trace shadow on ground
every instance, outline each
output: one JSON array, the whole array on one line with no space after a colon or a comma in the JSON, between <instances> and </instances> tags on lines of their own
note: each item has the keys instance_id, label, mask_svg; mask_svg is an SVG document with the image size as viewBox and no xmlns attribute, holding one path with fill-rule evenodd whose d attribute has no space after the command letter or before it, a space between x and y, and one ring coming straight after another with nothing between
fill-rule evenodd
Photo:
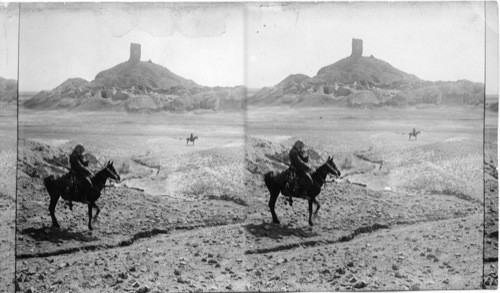
<instances>
[{"instance_id":1,"label":"shadow on ground","mask_svg":"<svg viewBox=\"0 0 500 293\"><path fill-rule=\"evenodd\" d=\"M75 240L83 242L89 242L98 240L98 238L94 236L87 236L80 232L75 232L71 231L71 228L64 229L60 229L46 226L43 226L39 228L28 228L21 231L21 235L22 234L28 235L37 241L48 241L54 243L62 243L66 240Z\"/></svg>"},{"instance_id":2,"label":"shadow on ground","mask_svg":"<svg viewBox=\"0 0 500 293\"><path fill-rule=\"evenodd\" d=\"M261 224L249 224L243 227L251 234L256 237L266 237L275 239L292 236L307 238L318 236L320 235L314 231L309 227L293 227L289 224L285 225L263 223Z\"/></svg>"}]
</instances>

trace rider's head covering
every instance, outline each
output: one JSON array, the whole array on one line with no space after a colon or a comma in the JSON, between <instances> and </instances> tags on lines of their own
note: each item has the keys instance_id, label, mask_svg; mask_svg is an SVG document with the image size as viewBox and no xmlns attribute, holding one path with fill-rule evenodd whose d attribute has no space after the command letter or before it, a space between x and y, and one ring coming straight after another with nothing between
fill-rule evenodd
<instances>
[{"instance_id":1,"label":"rider's head covering","mask_svg":"<svg viewBox=\"0 0 500 293\"><path fill-rule=\"evenodd\" d=\"M83 154L84 151L85 153L85 148L80 144L79 144L74 148L74 152L77 152L79 154Z\"/></svg>"},{"instance_id":2,"label":"rider's head covering","mask_svg":"<svg viewBox=\"0 0 500 293\"><path fill-rule=\"evenodd\" d=\"M293 147L298 149L301 150L303 149L305 145L303 141L299 139L300 140L298 140L294 143Z\"/></svg>"}]
</instances>

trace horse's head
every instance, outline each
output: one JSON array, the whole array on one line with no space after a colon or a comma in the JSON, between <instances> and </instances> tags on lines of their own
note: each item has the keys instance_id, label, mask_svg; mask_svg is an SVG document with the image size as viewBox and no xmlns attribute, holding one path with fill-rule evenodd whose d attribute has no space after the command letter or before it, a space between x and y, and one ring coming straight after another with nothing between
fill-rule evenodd
<instances>
[{"instance_id":1,"label":"horse's head","mask_svg":"<svg viewBox=\"0 0 500 293\"><path fill-rule=\"evenodd\" d=\"M106 173L105 173L107 177L112 179L118 182L121 180L119 175L116 171L113 165L113 162L109 160L104 169Z\"/></svg>"},{"instance_id":2,"label":"horse's head","mask_svg":"<svg viewBox=\"0 0 500 293\"><path fill-rule=\"evenodd\" d=\"M324 166L326 166L327 174L331 174L337 177L339 177L341 176L341 172L338 169L333 161L333 160L334 159L329 156Z\"/></svg>"}]
</instances>

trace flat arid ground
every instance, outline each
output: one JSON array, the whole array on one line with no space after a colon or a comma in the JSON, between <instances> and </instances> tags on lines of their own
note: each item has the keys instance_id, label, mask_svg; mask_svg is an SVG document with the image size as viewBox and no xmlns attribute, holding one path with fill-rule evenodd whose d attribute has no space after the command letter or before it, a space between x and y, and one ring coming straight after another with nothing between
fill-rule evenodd
<instances>
[{"instance_id":1,"label":"flat arid ground","mask_svg":"<svg viewBox=\"0 0 500 293\"><path fill-rule=\"evenodd\" d=\"M499 204L498 200L499 196L498 191L498 112L487 111L485 117L485 139L484 152L485 156L484 160L485 168L485 220L484 249L484 258L485 262L484 269L484 288L498 288L498 282L498 208Z\"/></svg>"},{"instance_id":2,"label":"flat arid ground","mask_svg":"<svg viewBox=\"0 0 500 293\"><path fill-rule=\"evenodd\" d=\"M483 110L472 108L387 109L367 110L338 109L250 108L245 117L238 113L129 115L118 113L47 112L20 111L20 129L17 232L17 262L16 283L17 289L48 292L124 292L203 291L297 291L443 289L477 289L483 286ZM317 166L331 155L342 174L341 178L326 184L318 198L322 206L311 228L307 223L307 202L298 199L291 208L280 197L276 208L281 225L272 224L268 204L269 195L261 176L269 170L282 170L286 167L272 157L282 158L297 138L301 138L316 154L312 161ZM108 160L112 159L122 179L120 183L110 183L97 203L102 210L92 232L87 229L87 208L77 203L71 212L61 200L56 209L61 229L52 229L48 208L49 199L41 180L48 174L63 174L62 164L76 143L82 143L95 158L90 167L96 171ZM193 145L186 146L186 138L192 132L200 138ZM408 140L408 134L414 127L421 132L417 140ZM496 271L492 271L491 286L496 287Z\"/></svg>"},{"instance_id":3,"label":"flat arid ground","mask_svg":"<svg viewBox=\"0 0 500 293\"><path fill-rule=\"evenodd\" d=\"M15 199L16 163L17 109L15 104L8 104L0 102L0 213L1 217L0 232L0 264L0 291L5 292L12 292L14 288L14 260L15 218Z\"/></svg>"}]
</instances>

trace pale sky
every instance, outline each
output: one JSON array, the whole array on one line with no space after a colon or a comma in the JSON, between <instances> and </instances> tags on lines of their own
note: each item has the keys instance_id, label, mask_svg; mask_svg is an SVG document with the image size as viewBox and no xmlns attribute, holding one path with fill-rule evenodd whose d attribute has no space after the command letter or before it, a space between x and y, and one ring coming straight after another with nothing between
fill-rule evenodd
<instances>
[{"instance_id":1,"label":"pale sky","mask_svg":"<svg viewBox=\"0 0 500 293\"><path fill-rule=\"evenodd\" d=\"M20 91L36 91L54 88L70 77L80 77L90 81L101 71L128 60L130 43L141 43L141 60L146 61L150 60L167 68L176 74L207 86L230 86L243 85L244 81L243 65L244 61L244 27L243 6L239 4L213 4L155 3L140 4L106 3L77 3L66 5L61 3L52 5L42 4L22 4L21 18L20 63Z\"/></svg>"},{"instance_id":2,"label":"pale sky","mask_svg":"<svg viewBox=\"0 0 500 293\"><path fill-rule=\"evenodd\" d=\"M352 38L363 38L364 56L373 56L388 62L397 68L428 81L465 79L484 82L485 28L483 2L371 2L352 2L347 3L293 3L288 5L251 3L247 5L248 13L244 12L244 3L235 4L211 3L205 4L165 3L125 4L109 3L37 4L23 3L21 12L20 91L35 91L52 89L70 77L80 77L90 81L100 72L128 59L130 42L142 44L142 61L150 59L181 76L207 86L232 86L245 84L253 88L273 86L291 74L302 73L312 77L320 69L350 55ZM487 71L498 77L498 23L487 30L497 46L485 52L497 59ZM17 62L4 63L15 53L1 54L5 43L0 43L0 76L5 72L15 78L17 71ZM0 28L5 35L5 25L13 22L17 33L17 17ZM498 91L498 84L486 91ZM499 16L497 10L491 15Z\"/></svg>"},{"instance_id":3,"label":"pale sky","mask_svg":"<svg viewBox=\"0 0 500 293\"><path fill-rule=\"evenodd\" d=\"M486 24L487 22L486 39L486 94L498 94L499 86L499 24L498 7L497 2L487 2L486 9Z\"/></svg>"},{"instance_id":4,"label":"pale sky","mask_svg":"<svg viewBox=\"0 0 500 293\"><path fill-rule=\"evenodd\" d=\"M0 4L0 77L11 79L17 79L18 49L18 30L19 8L19 4L11 4L6 5Z\"/></svg>"},{"instance_id":5,"label":"pale sky","mask_svg":"<svg viewBox=\"0 0 500 293\"><path fill-rule=\"evenodd\" d=\"M274 85L293 73L302 73L312 77L316 75L318 70L350 55L352 38L363 39L363 57L372 55L389 63L399 69L429 81L467 79L473 81L484 82L484 26L484 13L483 2L468 3L452 2L418 2L412 3L366 2L350 3L333 3L307 4L295 3L287 6L277 5L254 7L248 15L248 70L247 85L255 88Z\"/></svg>"}]
</instances>

